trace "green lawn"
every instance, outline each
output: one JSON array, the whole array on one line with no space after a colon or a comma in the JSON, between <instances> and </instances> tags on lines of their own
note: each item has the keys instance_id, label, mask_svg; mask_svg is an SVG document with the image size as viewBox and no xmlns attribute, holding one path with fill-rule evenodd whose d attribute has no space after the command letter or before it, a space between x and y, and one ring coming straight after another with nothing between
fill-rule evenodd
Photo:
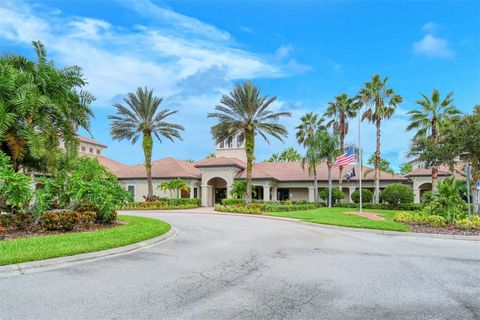
<instances>
[{"instance_id":1,"label":"green lawn","mask_svg":"<svg viewBox=\"0 0 480 320\"><path fill-rule=\"evenodd\" d=\"M385 218L387 220L381 221L376 221L355 215L347 214L343 212L350 212L355 211L358 209L346 208L318 208L320 209L302 211L284 212L266 212L264 215L294 218L314 223L359 228L378 229L382 230L405 231L409 230L408 226L393 221L393 217L397 211L389 210L363 210L376 213Z\"/></svg>"},{"instance_id":2,"label":"green lawn","mask_svg":"<svg viewBox=\"0 0 480 320\"><path fill-rule=\"evenodd\" d=\"M121 226L96 231L31 237L11 240L0 241L0 265L4 265L72 255L103 250L122 246L153 238L161 235L169 231L171 227L168 223L155 219L120 215L117 219L129 223Z\"/></svg>"}]
</instances>

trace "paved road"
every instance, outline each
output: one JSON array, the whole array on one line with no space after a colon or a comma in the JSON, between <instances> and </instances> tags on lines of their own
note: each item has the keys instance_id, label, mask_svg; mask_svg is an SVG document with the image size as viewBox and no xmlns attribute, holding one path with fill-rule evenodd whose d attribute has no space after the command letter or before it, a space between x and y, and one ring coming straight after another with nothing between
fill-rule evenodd
<instances>
[{"instance_id":1,"label":"paved road","mask_svg":"<svg viewBox=\"0 0 480 320\"><path fill-rule=\"evenodd\" d=\"M480 319L480 242L389 236L337 230L308 226L297 223L248 217L170 213L145 213L169 222L179 230L175 238L150 248L119 256L53 270L0 279L0 319L269 319Z\"/></svg>"}]
</instances>

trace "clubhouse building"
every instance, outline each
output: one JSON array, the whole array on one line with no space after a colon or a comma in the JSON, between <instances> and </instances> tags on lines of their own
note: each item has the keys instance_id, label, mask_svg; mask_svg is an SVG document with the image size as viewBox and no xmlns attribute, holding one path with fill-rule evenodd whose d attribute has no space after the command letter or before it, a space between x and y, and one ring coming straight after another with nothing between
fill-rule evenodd
<instances>
[{"instance_id":1,"label":"clubhouse building","mask_svg":"<svg viewBox=\"0 0 480 320\"><path fill-rule=\"evenodd\" d=\"M200 198L203 206L212 206L225 198L231 197L230 191L234 181L246 179L246 159L243 135L240 134L216 145L216 157L204 159L194 163L172 158L165 158L152 162L152 173L154 193L161 197L170 197L170 193L162 191L159 187L162 182L177 178L183 179L190 187L189 192L182 191L181 198ZM267 201L288 200L297 201L301 200L314 202L314 180L302 166L301 162L262 162L253 164L252 180L256 193L254 198ZM113 173L117 176L119 180L132 194L135 201L143 201L147 191L147 185L146 174L144 165L126 165L104 156L103 151L107 146L96 141L79 135L79 154L96 158ZM393 183L400 183L408 185L413 189L415 196L415 202L419 203L423 192L431 190L431 170L422 167L421 163L412 162L413 171L404 176L384 172L380 172L380 190ZM351 195L359 185L358 169L357 175L348 181L343 180L342 190L345 194L344 202L351 202ZM362 187L374 191L374 169L363 165L363 172ZM326 162L317 167L317 177L319 191L328 187L327 168ZM453 174L446 167L440 167L439 172L439 179L449 177ZM338 187L339 170L336 166L332 170L333 186ZM343 174L349 171L354 165L345 165Z\"/></svg>"}]
</instances>

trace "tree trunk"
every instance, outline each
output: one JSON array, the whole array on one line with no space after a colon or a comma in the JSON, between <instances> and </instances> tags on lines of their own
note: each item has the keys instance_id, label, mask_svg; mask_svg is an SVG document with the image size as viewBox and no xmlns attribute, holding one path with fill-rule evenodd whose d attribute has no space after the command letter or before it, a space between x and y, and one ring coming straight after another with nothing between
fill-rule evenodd
<instances>
[{"instance_id":1,"label":"tree trunk","mask_svg":"<svg viewBox=\"0 0 480 320\"><path fill-rule=\"evenodd\" d=\"M432 174L432 191L436 191L437 190L438 178L438 169L437 167L433 167L431 168Z\"/></svg>"},{"instance_id":2,"label":"tree trunk","mask_svg":"<svg viewBox=\"0 0 480 320\"><path fill-rule=\"evenodd\" d=\"M329 188L328 197L328 207L331 208L332 206L332 185L331 168L331 164L327 163L328 169L328 190Z\"/></svg>"},{"instance_id":3,"label":"tree trunk","mask_svg":"<svg viewBox=\"0 0 480 320\"><path fill-rule=\"evenodd\" d=\"M316 172L314 174L314 202L318 204L318 182Z\"/></svg>"},{"instance_id":4,"label":"tree trunk","mask_svg":"<svg viewBox=\"0 0 480 320\"><path fill-rule=\"evenodd\" d=\"M246 130L245 135L245 146L247 161L247 166L246 193L245 202L248 204L252 202L252 172L254 157L254 136L253 132L247 132Z\"/></svg>"},{"instance_id":5,"label":"tree trunk","mask_svg":"<svg viewBox=\"0 0 480 320\"><path fill-rule=\"evenodd\" d=\"M145 165L147 178L148 190L146 201L151 201L153 197L153 185L151 173L151 160L153 144L152 138L150 132L143 132L143 140L142 142L144 151L145 161Z\"/></svg>"},{"instance_id":6,"label":"tree trunk","mask_svg":"<svg viewBox=\"0 0 480 320\"><path fill-rule=\"evenodd\" d=\"M344 122L341 130L343 131L340 134L340 151L343 155L344 151L344 147L345 131L345 125ZM342 176L343 170L343 166L339 166L339 177L338 182L340 191L342 191L342 186L343 174ZM342 117L343 121L345 120Z\"/></svg>"},{"instance_id":7,"label":"tree trunk","mask_svg":"<svg viewBox=\"0 0 480 320\"><path fill-rule=\"evenodd\" d=\"M380 190L379 186L380 182L380 148L381 126L381 121L377 119L376 126L376 143L375 164L375 181L374 188L375 186L374 193L374 202L379 204L380 200L379 198L380 194Z\"/></svg>"}]
</instances>

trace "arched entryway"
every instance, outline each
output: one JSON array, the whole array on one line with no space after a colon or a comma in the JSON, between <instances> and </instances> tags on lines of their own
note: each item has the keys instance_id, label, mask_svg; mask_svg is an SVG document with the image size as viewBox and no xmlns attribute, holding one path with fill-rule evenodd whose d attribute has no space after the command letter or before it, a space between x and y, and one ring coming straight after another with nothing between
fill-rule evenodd
<instances>
[{"instance_id":1,"label":"arched entryway","mask_svg":"<svg viewBox=\"0 0 480 320\"><path fill-rule=\"evenodd\" d=\"M215 177L210 179L207 183L207 185L211 187L211 195L209 195L213 205L214 204L220 203L223 199L227 198L227 181L224 179L219 177Z\"/></svg>"},{"instance_id":2,"label":"arched entryway","mask_svg":"<svg viewBox=\"0 0 480 320\"><path fill-rule=\"evenodd\" d=\"M426 183L421 184L418 188L420 192L420 201L423 201L424 194L427 192L432 191L432 183L428 182L424 182Z\"/></svg>"}]
</instances>

